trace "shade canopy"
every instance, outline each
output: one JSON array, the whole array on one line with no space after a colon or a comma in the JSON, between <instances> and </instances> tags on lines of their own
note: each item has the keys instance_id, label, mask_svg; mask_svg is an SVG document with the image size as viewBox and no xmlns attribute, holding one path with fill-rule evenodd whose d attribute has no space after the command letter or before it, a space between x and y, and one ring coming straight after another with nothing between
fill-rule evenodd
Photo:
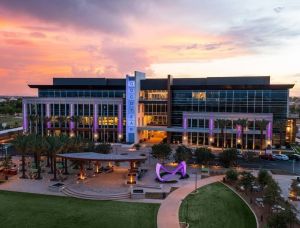
<instances>
[{"instance_id":1,"label":"shade canopy","mask_svg":"<svg viewBox=\"0 0 300 228\"><path fill-rule=\"evenodd\" d=\"M57 154L58 157L61 157L72 160L79 160L98 161L107 161L107 162L111 161L124 162L129 161L127 162L140 161L145 161L147 158L145 156L133 155L128 155L108 154L101 154L93 152L83 152L81 153L73 153Z\"/></svg>"}]
</instances>

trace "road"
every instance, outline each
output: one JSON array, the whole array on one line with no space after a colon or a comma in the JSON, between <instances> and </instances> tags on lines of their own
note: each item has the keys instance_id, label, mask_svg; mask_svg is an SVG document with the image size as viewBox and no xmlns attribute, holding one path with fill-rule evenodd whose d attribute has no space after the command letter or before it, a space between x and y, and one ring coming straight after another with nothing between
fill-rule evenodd
<instances>
[{"instance_id":1,"label":"road","mask_svg":"<svg viewBox=\"0 0 300 228\"><path fill-rule=\"evenodd\" d=\"M283 170L292 173L293 171L293 162L289 160L290 161L283 161L279 160L271 161L260 159L258 159L252 162L248 162L244 160L238 160L238 165L241 167L251 169L251 168L256 169L263 169L272 170L270 169L277 170ZM294 166L294 168L295 174L300 175L300 161L295 161Z\"/></svg>"}]
</instances>

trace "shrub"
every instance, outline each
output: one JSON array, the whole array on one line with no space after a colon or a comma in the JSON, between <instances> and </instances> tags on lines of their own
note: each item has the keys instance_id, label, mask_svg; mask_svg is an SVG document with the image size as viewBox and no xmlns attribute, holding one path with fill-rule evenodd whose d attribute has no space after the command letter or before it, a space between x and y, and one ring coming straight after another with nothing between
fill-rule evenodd
<instances>
[{"instance_id":1,"label":"shrub","mask_svg":"<svg viewBox=\"0 0 300 228\"><path fill-rule=\"evenodd\" d=\"M200 147L195 150L195 156L197 160L197 163L200 164L205 164L207 165L210 160L211 162L214 158L215 157L213 153L212 155L211 149L210 149L206 147Z\"/></svg>"},{"instance_id":2,"label":"shrub","mask_svg":"<svg viewBox=\"0 0 300 228\"><path fill-rule=\"evenodd\" d=\"M242 184L246 190L250 189L252 186L252 184L255 179L255 178L252 174L252 173L244 171L240 173L241 177L240 182L241 186Z\"/></svg>"},{"instance_id":3,"label":"shrub","mask_svg":"<svg viewBox=\"0 0 300 228\"><path fill-rule=\"evenodd\" d=\"M191 159L192 155L192 153L191 149L183 145L179 146L178 146L176 150L176 154L175 152L174 157L175 162L187 161Z\"/></svg>"},{"instance_id":4,"label":"shrub","mask_svg":"<svg viewBox=\"0 0 300 228\"><path fill-rule=\"evenodd\" d=\"M229 167L233 165L233 163L234 165L237 159L237 151L238 153L237 149L231 148L233 149L227 149L223 151L220 155L220 160L221 160L225 167Z\"/></svg>"},{"instance_id":5,"label":"shrub","mask_svg":"<svg viewBox=\"0 0 300 228\"><path fill-rule=\"evenodd\" d=\"M112 149L111 144L107 143L102 143L98 145L95 147L95 152L104 154L108 154L110 153Z\"/></svg>"},{"instance_id":6,"label":"shrub","mask_svg":"<svg viewBox=\"0 0 300 228\"><path fill-rule=\"evenodd\" d=\"M258 174L258 176L257 180L260 185L264 188L268 183L272 177L269 174L266 170L260 170Z\"/></svg>"},{"instance_id":7,"label":"shrub","mask_svg":"<svg viewBox=\"0 0 300 228\"><path fill-rule=\"evenodd\" d=\"M231 169L227 171L226 174L226 179L230 181L236 181L238 178L238 172L232 169Z\"/></svg>"},{"instance_id":8,"label":"shrub","mask_svg":"<svg viewBox=\"0 0 300 228\"><path fill-rule=\"evenodd\" d=\"M172 152L172 150L169 144L163 143L158 143L160 144L156 144L152 146L152 150L151 155L155 158L161 160L162 162L170 157L170 156Z\"/></svg>"}]
</instances>

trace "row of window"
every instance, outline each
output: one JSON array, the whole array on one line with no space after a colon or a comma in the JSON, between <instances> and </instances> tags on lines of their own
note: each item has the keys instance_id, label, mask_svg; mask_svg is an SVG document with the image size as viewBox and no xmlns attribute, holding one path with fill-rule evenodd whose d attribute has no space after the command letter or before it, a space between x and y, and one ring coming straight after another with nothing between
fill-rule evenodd
<instances>
[{"instance_id":1,"label":"row of window","mask_svg":"<svg viewBox=\"0 0 300 228\"><path fill-rule=\"evenodd\" d=\"M93 98L94 97L113 98L125 98L125 91L123 90L63 90L43 89L39 89L38 95L40 96L38 97L89 97Z\"/></svg>"}]
</instances>

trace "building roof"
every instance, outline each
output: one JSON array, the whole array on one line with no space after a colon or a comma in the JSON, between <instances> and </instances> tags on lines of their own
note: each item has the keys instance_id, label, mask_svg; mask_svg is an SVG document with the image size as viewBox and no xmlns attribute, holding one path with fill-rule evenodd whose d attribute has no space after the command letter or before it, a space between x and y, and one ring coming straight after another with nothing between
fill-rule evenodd
<instances>
[{"instance_id":1,"label":"building roof","mask_svg":"<svg viewBox=\"0 0 300 228\"><path fill-rule=\"evenodd\" d=\"M172 88L177 89L206 89L210 90L239 89L287 89L293 88L294 84L270 84L270 76L243 76L239 77L218 77L196 78L173 78ZM123 89L124 91L126 84L126 79L116 78L53 78L53 85L29 85L30 88L49 89ZM141 90L166 90L168 81L166 78L149 78L141 81Z\"/></svg>"},{"instance_id":2,"label":"building roof","mask_svg":"<svg viewBox=\"0 0 300 228\"><path fill-rule=\"evenodd\" d=\"M73 153L57 154L58 157L61 157L66 158L72 160L82 160L101 161L116 161L120 162L133 161L143 161L147 159L145 156L133 155L128 155L108 154L103 154L92 152L84 152L80 153Z\"/></svg>"}]
</instances>

